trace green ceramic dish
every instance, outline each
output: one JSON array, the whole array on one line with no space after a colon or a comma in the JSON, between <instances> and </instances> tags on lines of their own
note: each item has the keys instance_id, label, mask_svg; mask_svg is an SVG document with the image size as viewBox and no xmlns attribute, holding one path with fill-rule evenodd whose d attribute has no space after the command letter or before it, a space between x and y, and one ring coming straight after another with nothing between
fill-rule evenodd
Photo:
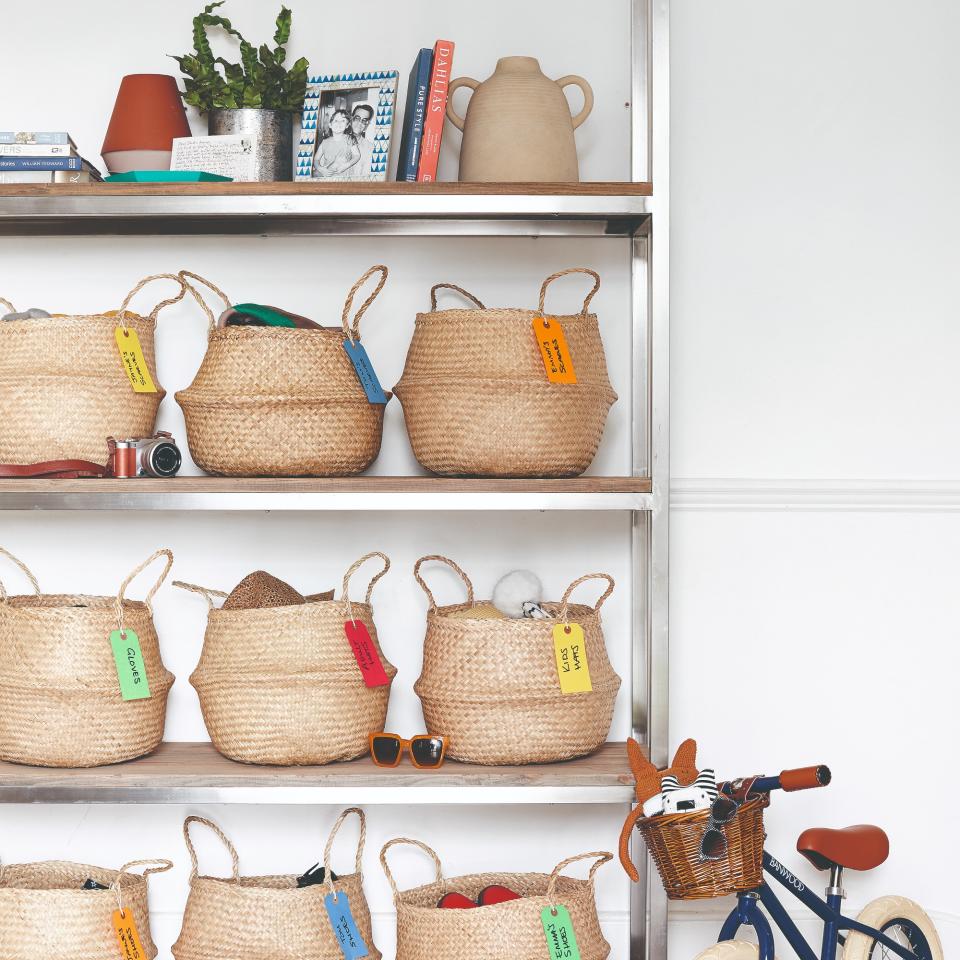
<instances>
[{"instance_id":1,"label":"green ceramic dish","mask_svg":"<svg viewBox=\"0 0 960 960\"><path fill-rule=\"evenodd\" d=\"M133 171L111 175L104 178L105 182L135 182L144 183L151 182L155 183L168 182L232 182L232 178L199 171Z\"/></svg>"}]
</instances>

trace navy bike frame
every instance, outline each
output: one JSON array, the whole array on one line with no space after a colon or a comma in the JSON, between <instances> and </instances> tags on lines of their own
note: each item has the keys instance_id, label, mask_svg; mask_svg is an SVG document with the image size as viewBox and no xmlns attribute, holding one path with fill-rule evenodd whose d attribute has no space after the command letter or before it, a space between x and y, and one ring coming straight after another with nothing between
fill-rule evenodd
<instances>
[{"instance_id":1,"label":"navy bike frame","mask_svg":"<svg viewBox=\"0 0 960 960\"><path fill-rule=\"evenodd\" d=\"M830 895L824 900L817 896L796 876L764 850L763 855L763 869L824 922L823 942L820 956L812 949L767 883L763 883L756 889L739 895L737 906L726 919L720 934L719 941L733 940L742 924L754 927L759 943L759 960L774 960L774 940L771 926L759 905L763 905L800 960L836 960L837 945L844 941L840 931L853 930L869 936L886 947L903 960L918 960L911 949L895 942L878 930L842 915L840 911L842 900L840 896Z\"/></svg>"}]
</instances>

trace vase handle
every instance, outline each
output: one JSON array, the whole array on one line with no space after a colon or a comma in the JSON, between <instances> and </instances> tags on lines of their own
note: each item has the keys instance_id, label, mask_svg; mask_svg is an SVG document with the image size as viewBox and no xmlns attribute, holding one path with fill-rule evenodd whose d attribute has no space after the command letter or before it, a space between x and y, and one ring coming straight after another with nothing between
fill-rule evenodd
<instances>
[{"instance_id":1,"label":"vase handle","mask_svg":"<svg viewBox=\"0 0 960 960\"><path fill-rule=\"evenodd\" d=\"M555 81L562 88L571 85L576 85L581 89L584 99L584 105L582 109L576 116L572 117L572 123L574 129L578 128L587 118L593 109L594 103L594 96L591 85L583 78L577 75L569 75Z\"/></svg>"},{"instance_id":2,"label":"vase handle","mask_svg":"<svg viewBox=\"0 0 960 960\"><path fill-rule=\"evenodd\" d=\"M453 94L458 89L465 86L474 91L478 88L480 82L468 77L463 77L455 79L449 86L446 110L446 117L463 133L465 125L465 120L457 114L453 108Z\"/></svg>"}]
</instances>

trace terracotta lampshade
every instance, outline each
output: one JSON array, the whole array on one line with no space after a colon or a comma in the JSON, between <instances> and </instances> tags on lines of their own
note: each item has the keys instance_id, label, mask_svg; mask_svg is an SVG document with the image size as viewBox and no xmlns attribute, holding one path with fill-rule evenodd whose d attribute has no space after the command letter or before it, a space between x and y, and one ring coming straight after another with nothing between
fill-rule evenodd
<instances>
[{"instance_id":1,"label":"terracotta lampshade","mask_svg":"<svg viewBox=\"0 0 960 960\"><path fill-rule=\"evenodd\" d=\"M169 169L173 138L191 136L190 130L175 77L148 73L123 76L101 152L110 173L123 172L135 169Z\"/></svg>"}]
</instances>

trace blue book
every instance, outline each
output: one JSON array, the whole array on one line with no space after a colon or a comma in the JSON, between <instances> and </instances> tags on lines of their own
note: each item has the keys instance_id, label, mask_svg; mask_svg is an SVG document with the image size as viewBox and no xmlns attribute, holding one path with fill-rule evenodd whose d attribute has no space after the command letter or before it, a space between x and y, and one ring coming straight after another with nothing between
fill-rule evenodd
<instances>
[{"instance_id":1,"label":"blue book","mask_svg":"<svg viewBox=\"0 0 960 960\"><path fill-rule=\"evenodd\" d=\"M397 176L398 181L416 182L423 137L424 121L433 60L433 51L429 48L423 48L419 53L410 73L400 146Z\"/></svg>"},{"instance_id":2,"label":"blue book","mask_svg":"<svg viewBox=\"0 0 960 960\"><path fill-rule=\"evenodd\" d=\"M26 144L59 145L72 144L71 138L67 132L28 132L0 131L0 144L14 144L19 143Z\"/></svg>"},{"instance_id":3,"label":"blue book","mask_svg":"<svg viewBox=\"0 0 960 960\"><path fill-rule=\"evenodd\" d=\"M83 160L80 156L58 157L20 157L0 157L0 171L45 171L68 170L83 170Z\"/></svg>"}]
</instances>

